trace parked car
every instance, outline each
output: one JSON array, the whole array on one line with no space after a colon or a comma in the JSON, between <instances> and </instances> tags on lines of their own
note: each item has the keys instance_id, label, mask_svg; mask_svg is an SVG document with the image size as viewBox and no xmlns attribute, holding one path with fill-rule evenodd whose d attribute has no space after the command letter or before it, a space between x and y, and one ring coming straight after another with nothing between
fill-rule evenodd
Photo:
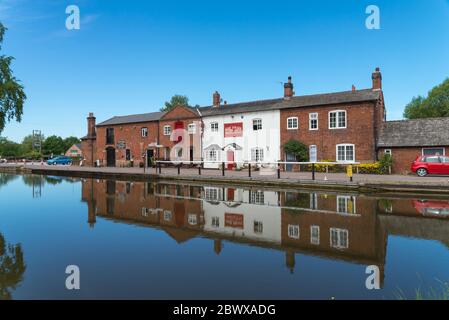
<instances>
[{"instance_id":1,"label":"parked car","mask_svg":"<svg viewBox=\"0 0 449 320\"><path fill-rule=\"evenodd\" d=\"M449 201L429 200L413 200L413 204L416 210L420 213L425 216L433 216L448 217L449 215Z\"/></svg>"},{"instance_id":2,"label":"parked car","mask_svg":"<svg viewBox=\"0 0 449 320\"><path fill-rule=\"evenodd\" d=\"M47 159L47 164L50 165L70 165L72 164L72 160L70 157L64 156L59 156L52 158L48 160Z\"/></svg>"},{"instance_id":3,"label":"parked car","mask_svg":"<svg viewBox=\"0 0 449 320\"><path fill-rule=\"evenodd\" d=\"M416 158L413 162L411 166L411 171L417 174L418 176L423 177L429 174L436 174L449 175L449 157L445 156L433 155L424 155Z\"/></svg>"},{"instance_id":4,"label":"parked car","mask_svg":"<svg viewBox=\"0 0 449 320\"><path fill-rule=\"evenodd\" d=\"M7 163L7 159L0 158L0 163Z\"/></svg>"}]
</instances>

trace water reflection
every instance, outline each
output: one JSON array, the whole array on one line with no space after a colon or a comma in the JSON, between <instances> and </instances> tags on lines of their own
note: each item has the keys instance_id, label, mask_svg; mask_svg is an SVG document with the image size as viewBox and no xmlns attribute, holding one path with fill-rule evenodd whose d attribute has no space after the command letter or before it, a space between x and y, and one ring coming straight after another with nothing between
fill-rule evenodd
<instances>
[{"instance_id":1,"label":"water reflection","mask_svg":"<svg viewBox=\"0 0 449 320\"><path fill-rule=\"evenodd\" d=\"M0 300L8 300L12 298L11 292L16 289L17 285L22 282L24 273L26 269L24 261L22 248L20 244L13 245L6 243L4 236L0 233Z\"/></svg>"}]
</instances>

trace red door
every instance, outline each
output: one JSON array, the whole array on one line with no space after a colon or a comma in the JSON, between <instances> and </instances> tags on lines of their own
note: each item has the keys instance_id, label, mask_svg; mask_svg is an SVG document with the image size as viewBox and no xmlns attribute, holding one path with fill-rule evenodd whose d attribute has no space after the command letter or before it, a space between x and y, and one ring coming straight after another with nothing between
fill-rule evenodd
<instances>
[{"instance_id":1,"label":"red door","mask_svg":"<svg viewBox=\"0 0 449 320\"><path fill-rule=\"evenodd\" d=\"M232 170L234 166L234 152L232 150L228 150L227 153L227 159L228 163L227 164L227 168L228 170Z\"/></svg>"}]
</instances>

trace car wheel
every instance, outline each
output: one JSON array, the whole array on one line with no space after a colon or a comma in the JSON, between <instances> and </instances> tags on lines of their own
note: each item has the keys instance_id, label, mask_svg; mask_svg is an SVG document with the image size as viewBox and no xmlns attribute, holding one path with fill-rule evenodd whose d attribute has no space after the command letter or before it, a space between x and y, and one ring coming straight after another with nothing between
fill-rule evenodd
<instances>
[{"instance_id":1,"label":"car wheel","mask_svg":"<svg viewBox=\"0 0 449 320\"><path fill-rule=\"evenodd\" d=\"M419 168L416 172L418 176L423 177L427 175L428 174L427 170L423 168Z\"/></svg>"}]
</instances>

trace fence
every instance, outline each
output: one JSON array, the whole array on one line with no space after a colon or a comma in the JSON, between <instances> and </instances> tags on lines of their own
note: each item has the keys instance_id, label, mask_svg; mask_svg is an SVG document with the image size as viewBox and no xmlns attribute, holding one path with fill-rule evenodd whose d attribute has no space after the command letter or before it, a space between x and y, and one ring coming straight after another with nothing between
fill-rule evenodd
<instances>
[{"instance_id":1,"label":"fence","mask_svg":"<svg viewBox=\"0 0 449 320\"><path fill-rule=\"evenodd\" d=\"M201 161L167 160L157 160L154 167L157 174L162 174L162 167L173 167L177 169L177 174L181 175L183 166L187 165L191 168L195 166L198 171L198 175L202 175L205 170L212 170L217 171L217 169L205 169L204 164L219 164L218 168L221 172L221 176L226 177L226 171L230 170L227 165L231 164L233 169L239 164L238 169L232 170L233 171L248 171L248 176L250 179L255 171L259 172L260 175L273 176L277 176L277 180L282 178L282 172L293 172L294 166L297 166L297 172L310 172L312 181L316 179L317 170L318 166L321 169L325 167L324 173L329 173L329 166L337 166L344 167L346 173L350 181L353 181L353 174L352 170L353 166L361 163L357 162L287 162L283 161L271 162L261 162L247 161L243 162L229 161ZM293 170L287 170L288 166ZM326 175L324 180L327 180Z\"/></svg>"}]
</instances>

